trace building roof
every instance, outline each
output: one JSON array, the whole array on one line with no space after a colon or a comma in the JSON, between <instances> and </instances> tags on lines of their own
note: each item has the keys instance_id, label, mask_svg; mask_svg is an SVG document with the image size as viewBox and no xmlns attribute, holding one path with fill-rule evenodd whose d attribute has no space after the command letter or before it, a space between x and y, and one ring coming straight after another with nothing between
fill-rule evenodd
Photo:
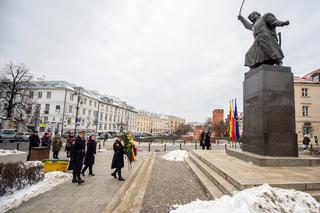
<instances>
[{"instance_id":1,"label":"building roof","mask_svg":"<svg viewBox=\"0 0 320 213\"><path fill-rule=\"evenodd\" d=\"M320 84L320 81L314 81L313 77L318 74L319 76L320 74L320 69L316 69L318 70L315 70L301 77L294 77L294 83L305 83Z\"/></svg>"}]
</instances>

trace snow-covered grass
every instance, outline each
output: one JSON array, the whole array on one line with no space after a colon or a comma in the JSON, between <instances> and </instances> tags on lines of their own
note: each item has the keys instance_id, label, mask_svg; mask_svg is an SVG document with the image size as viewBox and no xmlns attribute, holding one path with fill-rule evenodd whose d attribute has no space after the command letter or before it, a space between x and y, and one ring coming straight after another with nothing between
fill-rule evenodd
<instances>
[{"instance_id":1,"label":"snow-covered grass","mask_svg":"<svg viewBox=\"0 0 320 213\"><path fill-rule=\"evenodd\" d=\"M22 188L24 189L14 191L12 194L0 197L0 212L5 212L20 205L22 202L27 201L31 198L50 190L54 187L67 181L71 179L71 175L66 173L60 172L49 172L44 175L44 180L41 181L36 184Z\"/></svg>"},{"instance_id":2,"label":"snow-covered grass","mask_svg":"<svg viewBox=\"0 0 320 213\"><path fill-rule=\"evenodd\" d=\"M185 157L188 157L187 151L185 150L173 150L175 151L171 151L164 155L162 158L170 161L183 161Z\"/></svg>"},{"instance_id":3,"label":"snow-covered grass","mask_svg":"<svg viewBox=\"0 0 320 213\"><path fill-rule=\"evenodd\" d=\"M26 152L15 150L8 150L0 149L0 156L11 155L18 154L22 154L26 153Z\"/></svg>"},{"instance_id":4,"label":"snow-covered grass","mask_svg":"<svg viewBox=\"0 0 320 213\"><path fill-rule=\"evenodd\" d=\"M262 212L276 213L280 212L285 213L316 213L320 212L320 205L313 197L306 193L300 191L283 189L270 187L268 184L264 184L264 185L257 187L244 190L236 193L232 196L224 196L219 199L211 201L205 201L197 200L185 205L174 205L173 208L177 208L170 211L170 213L210 213L214 212L225 213L251 213L255 212L264 213Z\"/></svg>"}]
</instances>

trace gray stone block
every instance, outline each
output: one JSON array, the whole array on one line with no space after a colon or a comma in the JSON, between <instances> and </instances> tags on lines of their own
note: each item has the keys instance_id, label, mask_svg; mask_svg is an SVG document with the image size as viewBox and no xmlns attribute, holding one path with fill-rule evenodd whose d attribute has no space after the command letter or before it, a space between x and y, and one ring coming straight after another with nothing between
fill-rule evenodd
<instances>
[{"instance_id":1,"label":"gray stone block","mask_svg":"<svg viewBox=\"0 0 320 213\"><path fill-rule=\"evenodd\" d=\"M295 130L295 118L293 76L290 67L275 66L269 65L262 65L257 68L251 70L245 74L245 80L243 84L244 94L244 115L243 138L243 150L265 156L298 156L298 151L297 138Z\"/></svg>"}]
</instances>

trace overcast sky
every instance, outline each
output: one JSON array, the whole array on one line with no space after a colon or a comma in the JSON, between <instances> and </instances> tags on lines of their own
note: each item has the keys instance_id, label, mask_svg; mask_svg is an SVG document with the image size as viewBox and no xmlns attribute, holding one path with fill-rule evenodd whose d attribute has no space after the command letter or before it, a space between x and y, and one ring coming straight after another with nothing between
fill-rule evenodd
<instances>
[{"instance_id":1,"label":"overcast sky","mask_svg":"<svg viewBox=\"0 0 320 213\"><path fill-rule=\"evenodd\" d=\"M64 80L118 97L137 108L155 112L161 112L185 117L189 121L201 121L210 116L213 109L220 108L227 110L229 99L236 97L238 101L238 108L242 112L242 86L244 74L249 69L244 66L244 56L253 41L252 33L244 28L237 18L241 0L118 0L87 0L53 0L0 0L0 67L9 61L26 63L35 77L45 76L45 80ZM300 76L319 68L320 42L320 11L320 0L246 0L242 13L245 17L254 10L264 13L273 12L279 20L291 20L288 27L278 28L282 33L282 48L285 55L284 65L291 66L295 76Z\"/></svg>"}]
</instances>

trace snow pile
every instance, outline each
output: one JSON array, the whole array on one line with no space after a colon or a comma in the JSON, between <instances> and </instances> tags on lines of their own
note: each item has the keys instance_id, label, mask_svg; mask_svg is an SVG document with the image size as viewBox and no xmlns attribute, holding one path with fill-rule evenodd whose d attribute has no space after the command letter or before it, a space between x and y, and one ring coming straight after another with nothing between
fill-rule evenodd
<instances>
[{"instance_id":1,"label":"snow pile","mask_svg":"<svg viewBox=\"0 0 320 213\"><path fill-rule=\"evenodd\" d=\"M24 164L27 168L34 167L44 167L44 164L40 161L28 161L24 162Z\"/></svg>"},{"instance_id":2,"label":"snow pile","mask_svg":"<svg viewBox=\"0 0 320 213\"><path fill-rule=\"evenodd\" d=\"M10 155L17 154L22 154L26 153L26 152L15 150L8 150L0 149L0 156Z\"/></svg>"},{"instance_id":3,"label":"snow pile","mask_svg":"<svg viewBox=\"0 0 320 213\"><path fill-rule=\"evenodd\" d=\"M65 182L69 180L71 180L71 175L66 173L60 172L49 172L44 175L44 180L39 182L36 184L22 188L24 189L14 191L13 194L0 197L0 212L5 212L20 205L21 203L27 201L31 198L50 190L54 187Z\"/></svg>"},{"instance_id":4,"label":"snow pile","mask_svg":"<svg viewBox=\"0 0 320 213\"><path fill-rule=\"evenodd\" d=\"M171 151L164 155L162 158L170 161L183 161L185 157L188 157L187 151L185 150L173 150L175 151Z\"/></svg>"},{"instance_id":5,"label":"snow pile","mask_svg":"<svg viewBox=\"0 0 320 213\"><path fill-rule=\"evenodd\" d=\"M101 149L97 150L97 152L107 152L107 150L105 149Z\"/></svg>"},{"instance_id":6,"label":"snow pile","mask_svg":"<svg viewBox=\"0 0 320 213\"><path fill-rule=\"evenodd\" d=\"M320 212L320 205L313 197L306 193L294 190L289 190L270 187L268 184L264 184L264 185L257 187L244 190L236 193L232 196L224 196L219 199L211 201L205 201L197 200L185 205L175 205L172 207L178 209L171 210L170 213L210 213L214 212L225 213L240 213L267 212L272 213L285 212L295 213L308 212L313 213Z\"/></svg>"}]
</instances>

